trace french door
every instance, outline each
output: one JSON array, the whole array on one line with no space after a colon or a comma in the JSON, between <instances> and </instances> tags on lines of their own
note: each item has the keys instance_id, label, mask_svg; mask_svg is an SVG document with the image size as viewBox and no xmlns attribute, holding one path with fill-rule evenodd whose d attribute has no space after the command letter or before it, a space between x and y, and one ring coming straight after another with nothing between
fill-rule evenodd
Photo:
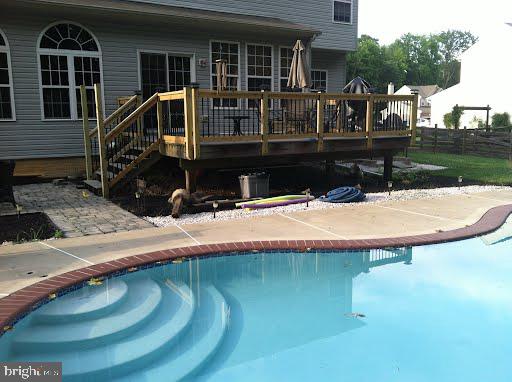
<instances>
[{"instance_id":1,"label":"french door","mask_svg":"<svg viewBox=\"0 0 512 382\"><path fill-rule=\"evenodd\" d=\"M192 81L192 58L189 56L175 55L167 53L151 53L141 52L140 57L140 65L142 93L143 100L147 99L157 92L182 90L184 86L188 86ZM184 135L184 105L183 101L174 101L163 104L164 118L164 133L175 135ZM144 127L155 129L157 126L156 107L145 114L144 121Z\"/></svg>"}]
</instances>

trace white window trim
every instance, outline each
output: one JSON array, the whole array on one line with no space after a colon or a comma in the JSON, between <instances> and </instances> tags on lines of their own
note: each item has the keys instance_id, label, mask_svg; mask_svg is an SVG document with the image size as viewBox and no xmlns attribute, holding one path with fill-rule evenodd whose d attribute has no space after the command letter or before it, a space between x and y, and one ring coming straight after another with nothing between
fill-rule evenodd
<instances>
[{"instance_id":1,"label":"white window trim","mask_svg":"<svg viewBox=\"0 0 512 382\"><path fill-rule=\"evenodd\" d=\"M281 87L281 80L286 78L285 77L282 77L281 74L281 61L283 56L281 54L281 49L288 49L293 50L293 47L289 46L279 46L279 61L278 65L279 71L278 79L279 83L279 91L282 92L283 90ZM285 79L289 80L288 79L288 78Z\"/></svg>"},{"instance_id":2,"label":"white window trim","mask_svg":"<svg viewBox=\"0 0 512 382\"><path fill-rule=\"evenodd\" d=\"M241 91L241 81L242 77L241 72L242 65L241 60L241 45L239 41L220 40L210 39L209 42L209 70L210 74L209 75L210 89L213 90L213 81L212 76L213 78L212 65L212 43L221 43L238 44L238 72L237 91ZM240 99L237 99L237 107L226 107L220 106L216 109L240 109ZM213 101L209 107L213 110ZM232 74L231 77L235 77Z\"/></svg>"},{"instance_id":3,"label":"white window trim","mask_svg":"<svg viewBox=\"0 0 512 382\"><path fill-rule=\"evenodd\" d=\"M271 79L271 91L274 91L274 75L275 71L274 54L274 49L273 45L269 44L255 43L246 43L245 46L246 47L245 52L245 80L247 90L248 88L248 79L252 78ZM269 47L271 48L271 75L267 76L249 75L248 72L248 45L254 46Z\"/></svg>"},{"instance_id":4,"label":"white window trim","mask_svg":"<svg viewBox=\"0 0 512 382\"><path fill-rule=\"evenodd\" d=\"M326 69L315 69L313 68L309 71L311 72L311 76L312 78L312 73L313 71L320 72L325 72L326 76L326 87L325 92L328 92L329 86L328 77L329 71Z\"/></svg>"},{"instance_id":5,"label":"white window trim","mask_svg":"<svg viewBox=\"0 0 512 382\"><path fill-rule=\"evenodd\" d=\"M142 92L142 78L141 74L142 69L141 64L141 54L159 54L166 55L166 77L167 87L166 91L169 91L170 86L169 77L169 64L168 60L169 56L187 57L190 58L190 67L191 83L196 81L196 53L174 52L162 50L157 50L137 49L137 56L138 78L138 90Z\"/></svg>"},{"instance_id":6,"label":"white window trim","mask_svg":"<svg viewBox=\"0 0 512 382\"><path fill-rule=\"evenodd\" d=\"M52 122L81 121L82 119L78 117L75 76L73 57L78 56L99 58L100 72L100 79L102 103L105 105L102 55L101 47L97 38L89 29L80 24L73 21L66 20L62 20L50 24L45 27L40 34L37 40L37 55L38 73L40 100L41 121ZM49 55L66 56L68 61L68 75L69 79L67 87L70 94L70 118L45 118L44 109L44 105L43 88L52 86L43 86L41 74L41 55ZM98 48L98 52L90 51L66 50L40 48L41 40L47 30L58 24L73 24L87 31L93 38ZM106 114L105 107L102 108L104 118ZM96 120L96 118L89 118L90 122ZM63 88L67 86L54 86L57 88Z\"/></svg>"},{"instance_id":7,"label":"white window trim","mask_svg":"<svg viewBox=\"0 0 512 382\"><path fill-rule=\"evenodd\" d=\"M10 90L11 106L11 110L12 118L0 118L0 122L9 122L16 121L16 113L14 97L14 86L12 72L12 65L10 52L10 48L8 40L4 32L0 28L0 34L5 42L6 46L0 46L0 52L6 53L7 57L9 84L8 86L2 85L0 86L4 87L8 87Z\"/></svg>"},{"instance_id":8,"label":"white window trim","mask_svg":"<svg viewBox=\"0 0 512 382\"><path fill-rule=\"evenodd\" d=\"M354 9L354 1L352 0L333 0L332 5L332 22L336 24L352 25L353 23ZM347 3L351 5L351 9L350 22L336 21L334 17L335 17L334 11L335 7L334 6L336 2L340 2Z\"/></svg>"}]
</instances>

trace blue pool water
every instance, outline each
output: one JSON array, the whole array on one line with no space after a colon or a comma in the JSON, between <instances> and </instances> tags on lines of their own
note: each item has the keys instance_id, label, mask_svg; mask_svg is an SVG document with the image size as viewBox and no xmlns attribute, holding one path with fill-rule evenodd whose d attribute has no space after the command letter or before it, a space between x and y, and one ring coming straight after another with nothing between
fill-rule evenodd
<instances>
[{"instance_id":1,"label":"blue pool water","mask_svg":"<svg viewBox=\"0 0 512 382\"><path fill-rule=\"evenodd\" d=\"M205 381L465 381L510 381L512 374L512 240L507 241L507 236L494 234L488 237L447 244L415 248L337 253L264 253L193 260L138 272L105 281L104 285L87 287L59 298L31 314L0 340L0 360L62 361L67 381L170 381L179 379Z\"/></svg>"}]
</instances>

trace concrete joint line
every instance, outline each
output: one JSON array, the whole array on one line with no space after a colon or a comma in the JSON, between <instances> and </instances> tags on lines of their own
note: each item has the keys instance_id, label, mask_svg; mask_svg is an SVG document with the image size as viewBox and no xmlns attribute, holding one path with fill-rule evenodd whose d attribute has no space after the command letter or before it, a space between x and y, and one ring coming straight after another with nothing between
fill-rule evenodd
<instances>
[{"instance_id":1,"label":"concrete joint line","mask_svg":"<svg viewBox=\"0 0 512 382\"><path fill-rule=\"evenodd\" d=\"M179 229L191 239L197 244L200 245L202 244L192 236L185 230L180 226L175 223L175 226Z\"/></svg>"},{"instance_id":2,"label":"concrete joint line","mask_svg":"<svg viewBox=\"0 0 512 382\"><path fill-rule=\"evenodd\" d=\"M294 221L312 228L325 233L332 235L336 237L344 240L348 240L346 237L339 235L335 233L316 226L305 222L295 218L280 213L277 215L279 215L290 220Z\"/></svg>"},{"instance_id":3,"label":"concrete joint line","mask_svg":"<svg viewBox=\"0 0 512 382\"><path fill-rule=\"evenodd\" d=\"M90 265L92 265L96 264L87 260L72 254L68 252L55 247L41 241L38 243L46 247L53 249L66 255L74 258L84 262Z\"/></svg>"},{"instance_id":4,"label":"concrete joint line","mask_svg":"<svg viewBox=\"0 0 512 382\"><path fill-rule=\"evenodd\" d=\"M457 219L453 219L437 216L422 213L395 208L386 206L384 206L377 204L373 204L378 207L391 210L405 213L420 216L432 218L442 220L456 222L460 222L463 220Z\"/></svg>"}]
</instances>

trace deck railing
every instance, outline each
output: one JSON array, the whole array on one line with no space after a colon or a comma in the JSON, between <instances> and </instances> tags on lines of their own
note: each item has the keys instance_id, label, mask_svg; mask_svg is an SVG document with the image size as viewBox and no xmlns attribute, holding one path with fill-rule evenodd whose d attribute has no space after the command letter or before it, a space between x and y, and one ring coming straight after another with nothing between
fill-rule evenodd
<instances>
[{"instance_id":1,"label":"deck railing","mask_svg":"<svg viewBox=\"0 0 512 382\"><path fill-rule=\"evenodd\" d=\"M295 93L273 92L227 91L219 92L211 90L186 88L182 91L166 93L159 93L159 101L166 105L160 109L168 111L168 122L164 122L164 138L168 143L184 144L188 159L200 159L200 143L217 142L247 142L260 141L262 145L262 156L268 152L268 142L274 140L286 140L317 139L318 150L322 152L324 139L345 138L367 138L369 150L375 137L414 136L416 128L417 95L396 96L392 95L363 94Z\"/></svg>"},{"instance_id":2,"label":"deck railing","mask_svg":"<svg viewBox=\"0 0 512 382\"><path fill-rule=\"evenodd\" d=\"M90 131L88 119L84 118L84 137L86 156L87 178L91 179L96 171L100 173L104 195L108 195L108 189L114 185L152 151L162 149L161 143L173 145L180 157L191 160L201 159L201 144L226 143L261 143L261 156L269 153L269 142L277 141L315 140L318 152L324 151L324 141L331 139L364 139L368 150L372 149L374 139L389 137L410 137L412 144L415 140L418 95L402 96L370 94L350 94L238 91L216 91L187 87L182 90L155 94L141 103L141 96L124 97L121 106L104 120L100 85L95 85L95 101L97 126ZM87 116L87 95L84 87L82 93L82 106Z\"/></svg>"}]
</instances>

